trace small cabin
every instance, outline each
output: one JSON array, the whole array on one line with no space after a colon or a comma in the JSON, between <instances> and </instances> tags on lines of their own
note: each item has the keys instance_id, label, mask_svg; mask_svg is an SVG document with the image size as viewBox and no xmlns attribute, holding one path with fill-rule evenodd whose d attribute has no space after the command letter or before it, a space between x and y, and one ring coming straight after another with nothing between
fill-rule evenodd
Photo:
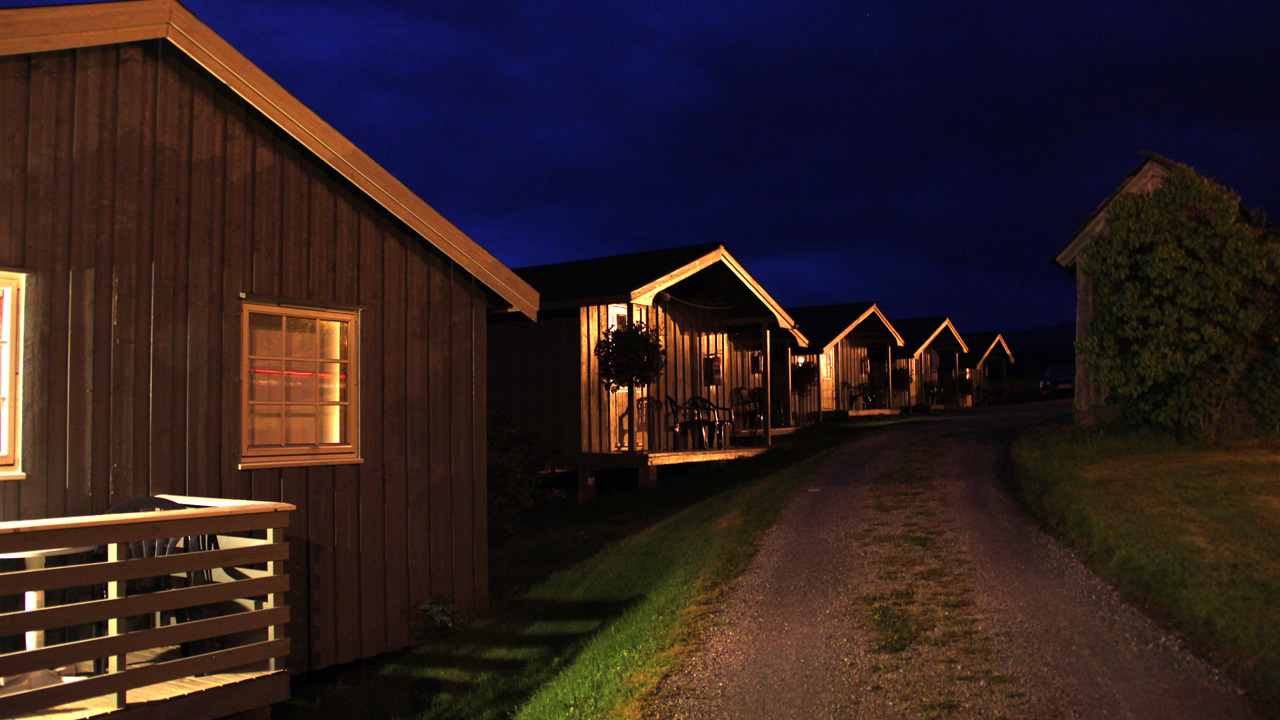
<instances>
[{"instance_id":1,"label":"small cabin","mask_svg":"<svg viewBox=\"0 0 1280 720\"><path fill-rule=\"evenodd\" d=\"M1002 334L995 332L982 332L967 334L967 343L971 351L962 356L960 361L962 373L960 380L962 386L967 383L970 390L973 405L988 405L1001 402L1008 396L1009 376L1009 366L1014 363L1014 358Z\"/></svg>"},{"instance_id":2,"label":"small cabin","mask_svg":"<svg viewBox=\"0 0 1280 720\"><path fill-rule=\"evenodd\" d=\"M0 529L0 673L11 692L0 695L0 718L74 704L89 716L214 718L267 705L288 697L288 673L322 668L409 646L421 605L435 598L472 613L487 603L486 448L487 316L495 309L535 318L538 293L250 62L175 0L140 1L0 10L0 351L4 353ZM144 578L182 585L164 593L134 594L131 588ZM110 513L140 499L180 509ZM147 552L161 541L178 556Z\"/></svg>"},{"instance_id":3,"label":"small cabin","mask_svg":"<svg viewBox=\"0 0 1280 720\"><path fill-rule=\"evenodd\" d=\"M579 497L585 501L593 494L595 470L608 467L636 468L643 486L653 482L658 465L742 457L764 452L777 419L787 414L789 352L808 343L788 314L721 244L674 248L516 269L516 273L540 293L541 303L537 324L512 313L495 315L490 324L490 410L531 435L548 451L552 467L579 472ZM643 387L611 389L601 382L595 347L607 331L633 322L659 332L666 364L657 380Z\"/></svg>"},{"instance_id":4,"label":"small cabin","mask_svg":"<svg viewBox=\"0 0 1280 720\"><path fill-rule=\"evenodd\" d=\"M1054 258L1055 262L1076 278L1077 291L1076 336L1077 343L1087 336L1094 316L1093 283L1089 275L1079 269L1079 256L1092 241L1106 230L1107 211L1112 202L1121 195L1151 192L1159 188L1164 179L1177 165L1174 161L1151 152L1144 152L1142 160L1099 205ZM1093 383L1086 363L1076 362L1075 367L1076 377L1074 386L1075 412L1078 417L1089 419L1105 406L1105 398Z\"/></svg>"},{"instance_id":5,"label":"small cabin","mask_svg":"<svg viewBox=\"0 0 1280 720\"><path fill-rule=\"evenodd\" d=\"M874 302L865 302L791 308L787 310L810 342L809 347L795 351L795 361L816 364L818 370L816 383L802 395L793 392L793 405L800 417L823 417L830 413L854 415L894 412L889 403L893 389L889 369L892 365L894 349L903 346L903 339Z\"/></svg>"},{"instance_id":6,"label":"small cabin","mask_svg":"<svg viewBox=\"0 0 1280 720\"><path fill-rule=\"evenodd\" d=\"M959 393L956 381L960 355L970 350L950 320L944 316L896 319L892 323L905 342L902 356L893 361L893 407L905 408L920 407L942 408L946 405L959 405L963 396Z\"/></svg>"}]
</instances>

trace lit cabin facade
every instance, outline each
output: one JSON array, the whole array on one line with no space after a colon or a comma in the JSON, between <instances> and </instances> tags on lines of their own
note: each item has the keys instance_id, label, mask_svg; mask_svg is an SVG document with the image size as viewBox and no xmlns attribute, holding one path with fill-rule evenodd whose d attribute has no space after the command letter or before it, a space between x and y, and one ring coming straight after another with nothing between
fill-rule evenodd
<instances>
[{"instance_id":1,"label":"lit cabin facade","mask_svg":"<svg viewBox=\"0 0 1280 720\"><path fill-rule=\"evenodd\" d=\"M904 350L901 357L893 361L894 371L899 378L894 380L893 407L904 408L919 406L936 407L959 402L955 381L960 355L970 350L948 317L938 316L921 318L894 319L893 324L904 340Z\"/></svg>"},{"instance_id":2,"label":"lit cabin facade","mask_svg":"<svg viewBox=\"0 0 1280 720\"><path fill-rule=\"evenodd\" d=\"M961 368L969 375L968 379L973 405L987 405L1000 402L1007 395L1009 365L1015 362L1014 357L1002 334L994 332L983 332L979 333L968 333L966 341L971 350L961 358Z\"/></svg>"},{"instance_id":3,"label":"lit cabin facade","mask_svg":"<svg viewBox=\"0 0 1280 720\"><path fill-rule=\"evenodd\" d=\"M635 467L642 485L652 482L656 465L738 457L759 453L769 440L776 413L769 410L787 395L785 372L788 348L806 343L793 321L721 244L684 247L516 269L516 273L538 291L542 300L537 324L509 314L494 316L490 329L490 409L539 439L554 467L580 471L579 497L588 500L593 491L593 471L605 467ZM667 362L658 380L631 393L625 389L611 390L600 381L596 344L608 329L634 320L659 331ZM732 417L733 426L724 430L723 442L689 436L685 407L698 397L721 409L719 417Z\"/></svg>"},{"instance_id":4,"label":"lit cabin facade","mask_svg":"<svg viewBox=\"0 0 1280 720\"><path fill-rule=\"evenodd\" d=\"M889 400L892 395L892 381L888 369L893 362L894 349L903 347L903 339L874 303L867 302L791 308L787 310L810 342L809 347L796 351L795 362L816 363L818 370L816 383L801 395L793 388L792 402L799 417L813 419L829 413L868 414L890 412Z\"/></svg>"},{"instance_id":5,"label":"lit cabin facade","mask_svg":"<svg viewBox=\"0 0 1280 720\"><path fill-rule=\"evenodd\" d=\"M496 307L536 316L538 294L173 0L144 1L0 11L0 256L7 321L12 319L13 381L6 389L11 460L0 477L0 551L35 547L43 519L86 515L85 528L120 501L155 495L187 496L216 509L244 500L292 510L282 536L288 547L284 668L295 671L321 668L408 646L419 604L442 597L466 612L485 608L487 595L486 454L486 317ZM172 710L194 719L225 708L212 701Z\"/></svg>"}]
</instances>

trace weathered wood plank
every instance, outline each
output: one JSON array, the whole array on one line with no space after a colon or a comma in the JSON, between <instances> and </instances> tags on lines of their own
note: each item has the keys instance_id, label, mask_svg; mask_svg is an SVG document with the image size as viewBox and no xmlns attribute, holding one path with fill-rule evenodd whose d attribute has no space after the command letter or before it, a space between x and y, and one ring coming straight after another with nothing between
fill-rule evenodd
<instances>
[{"instance_id":1,"label":"weathered wood plank","mask_svg":"<svg viewBox=\"0 0 1280 720\"><path fill-rule=\"evenodd\" d=\"M451 410L452 444L451 449L453 468L451 497L453 530L455 601L462 612L470 612L475 605L474 568L475 536L472 514L472 495L471 488L473 468L472 444L472 414L477 410L472 403L474 385L471 334L473 306L473 297L463 282L455 281L452 286L450 342L451 387L452 391Z\"/></svg>"},{"instance_id":2,"label":"weathered wood plank","mask_svg":"<svg viewBox=\"0 0 1280 720\"><path fill-rule=\"evenodd\" d=\"M409 247L407 267L406 380L412 390L406 410L407 447L406 458L407 555L409 567L408 590L410 612L431 598L431 511L429 455L431 437L430 424L430 390L428 350L431 340L429 333L430 272L426 257L428 252L415 244Z\"/></svg>"},{"instance_id":3,"label":"weathered wood plank","mask_svg":"<svg viewBox=\"0 0 1280 720\"><path fill-rule=\"evenodd\" d=\"M452 336L450 332L452 267L446 260L431 254L427 256L430 273L429 344L428 348L430 415L430 451L429 455L430 485L432 595L452 598L455 588L453 582L453 562L456 551L451 530L453 506L451 475L452 419L451 405L453 398L450 392L450 364Z\"/></svg>"},{"instance_id":4,"label":"weathered wood plank","mask_svg":"<svg viewBox=\"0 0 1280 720\"><path fill-rule=\"evenodd\" d=\"M59 98L58 85L66 63L66 53L37 56L32 59L30 74L26 209L26 267L41 271L49 278L56 230L55 206L57 189L57 114ZM48 478L48 448L43 441L50 419L46 395L50 386L49 339L49 323L26 322L23 329L24 362L22 416L24 425L37 431L24 433L24 470L30 477ZM47 516L49 504L60 502L62 497L52 487L60 482L26 482L21 497L20 517L35 518ZM33 277L27 285L26 315L33 318L47 317L51 313L53 284Z\"/></svg>"},{"instance_id":5,"label":"weathered wood plank","mask_svg":"<svg viewBox=\"0 0 1280 720\"><path fill-rule=\"evenodd\" d=\"M360 518L361 608L361 655L366 657L386 651L386 569L385 561L383 449L384 418L383 413L383 310L381 306L383 259L383 244L386 240L383 231L369 215L362 213L359 226L360 260L359 293L363 310L361 323L360 392L361 416L361 453L364 461L359 467L360 490L359 501Z\"/></svg>"},{"instance_id":6,"label":"weathered wood plank","mask_svg":"<svg viewBox=\"0 0 1280 720\"><path fill-rule=\"evenodd\" d=\"M406 254L402 239L388 232L384 237L383 279L383 345L381 350L383 386L383 458L384 502L383 525L385 548L387 643L388 648L407 646L409 640L408 614L409 590L407 479L407 401L410 380L406 375Z\"/></svg>"}]
</instances>

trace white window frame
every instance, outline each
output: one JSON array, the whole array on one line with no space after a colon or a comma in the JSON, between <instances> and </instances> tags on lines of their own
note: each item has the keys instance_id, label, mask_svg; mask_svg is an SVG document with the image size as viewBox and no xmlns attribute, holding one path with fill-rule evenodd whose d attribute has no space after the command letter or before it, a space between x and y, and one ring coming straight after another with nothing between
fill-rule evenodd
<instances>
[{"instance_id":1,"label":"white window frame","mask_svg":"<svg viewBox=\"0 0 1280 720\"><path fill-rule=\"evenodd\" d=\"M0 373L1 392L4 396L0 431L4 436L3 440L4 448L0 455L0 480L22 480L25 476L21 469L22 427L21 419L22 391L22 354L23 314L26 274L8 271L0 271L0 288L3 292L3 305L0 309L0 353L4 354L8 372Z\"/></svg>"},{"instance_id":2,"label":"white window frame","mask_svg":"<svg viewBox=\"0 0 1280 720\"><path fill-rule=\"evenodd\" d=\"M241 373L240 414L241 458L238 469L330 465L360 463L360 417L359 310L305 305L247 298L242 301L241 324ZM255 446L250 444L249 412L251 387L249 334L251 314L263 314L289 318L308 318L346 322L346 341L349 358L341 360L347 365L347 396L346 443L332 444ZM291 359L286 355L269 358L284 363ZM283 400L269 404L284 406L289 403ZM294 360L319 361L315 358L294 358Z\"/></svg>"}]
</instances>

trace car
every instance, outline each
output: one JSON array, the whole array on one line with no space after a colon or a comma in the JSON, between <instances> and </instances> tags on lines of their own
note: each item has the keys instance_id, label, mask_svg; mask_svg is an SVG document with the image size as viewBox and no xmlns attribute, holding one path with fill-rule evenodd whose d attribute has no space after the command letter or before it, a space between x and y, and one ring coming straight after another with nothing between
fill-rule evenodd
<instances>
[{"instance_id":1,"label":"car","mask_svg":"<svg viewBox=\"0 0 1280 720\"><path fill-rule=\"evenodd\" d=\"M1047 368L1040 382L1040 393L1042 397L1051 397L1070 396L1074 394L1075 366L1071 365L1058 365Z\"/></svg>"}]
</instances>

